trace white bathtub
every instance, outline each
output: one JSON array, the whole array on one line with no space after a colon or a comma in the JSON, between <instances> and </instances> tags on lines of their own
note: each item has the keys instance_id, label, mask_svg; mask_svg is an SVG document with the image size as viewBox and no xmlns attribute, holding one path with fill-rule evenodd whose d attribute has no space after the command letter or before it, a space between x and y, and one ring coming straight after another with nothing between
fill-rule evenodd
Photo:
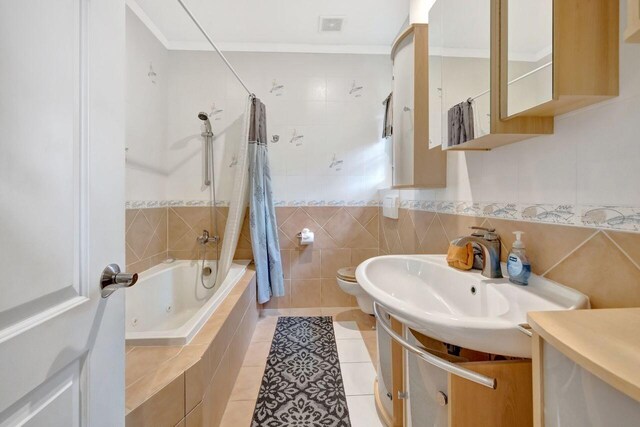
<instances>
[{"instance_id":1,"label":"white bathtub","mask_svg":"<svg viewBox=\"0 0 640 427\"><path fill-rule=\"evenodd\" d=\"M126 345L185 345L192 339L211 315L221 303L245 272L249 261L234 261L225 279L210 290L205 289L200 282L201 261L187 260L181 260L166 264L160 264L140 273L138 282L132 287L126 290ZM209 265L215 273L217 261L207 261L204 265ZM214 274L206 278L205 284L211 286Z\"/></svg>"}]
</instances>

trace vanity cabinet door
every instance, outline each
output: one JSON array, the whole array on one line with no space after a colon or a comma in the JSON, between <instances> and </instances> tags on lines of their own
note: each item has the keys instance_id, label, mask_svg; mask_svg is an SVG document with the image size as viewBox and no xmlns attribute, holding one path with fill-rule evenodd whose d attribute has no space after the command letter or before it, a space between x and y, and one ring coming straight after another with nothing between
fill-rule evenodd
<instances>
[{"instance_id":1,"label":"vanity cabinet door","mask_svg":"<svg viewBox=\"0 0 640 427\"><path fill-rule=\"evenodd\" d=\"M542 377L543 413L540 421L536 422L536 427L634 427L640 425L640 403L612 387L575 363L555 348L544 341L542 347Z\"/></svg>"}]
</instances>

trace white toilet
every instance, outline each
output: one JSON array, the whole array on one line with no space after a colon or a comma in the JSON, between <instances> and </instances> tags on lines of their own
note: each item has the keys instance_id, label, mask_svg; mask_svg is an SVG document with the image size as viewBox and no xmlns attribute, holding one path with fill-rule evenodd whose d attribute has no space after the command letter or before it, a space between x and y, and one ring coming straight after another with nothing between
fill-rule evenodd
<instances>
[{"instance_id":1,"label":"white toilet","mask_svg":"<svg viewBox=\"0 0 640 427\"><path fill-rule=\"evenodd\" d=\"M338 270L336 279L338 284L343 291L348 294L356 297L360 309L367 314L373 315L373 300L361 287L356 280L355 273L356 267L346 267Z\"/></svg>"}]
</instances>

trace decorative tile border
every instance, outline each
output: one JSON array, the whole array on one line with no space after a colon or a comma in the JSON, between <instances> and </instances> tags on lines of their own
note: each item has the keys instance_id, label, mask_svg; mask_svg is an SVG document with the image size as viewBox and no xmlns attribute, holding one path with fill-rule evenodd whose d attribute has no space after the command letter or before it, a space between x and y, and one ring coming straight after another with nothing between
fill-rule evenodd
<instances>
[{"instance_id":1,"label":"decorative tile border","mask_svg":"<svg viewBox=\"0 0 640 427\"><path fill-rule=\"evenodd\" d=\"M640 232L640 207L602 206L590 205L578 206L571 204L525 204L489 202L449 201L401 200L400 208L448 214L505 219L542 223L567 225L635 232ZM274 200L274 206L279 207L348 206L376 207L381 205L381 200L336 200ZM170 200L166 201L126 201L125 209L138 209L164 207L197 207L212 206L212 202L207 200ZM228 207L230 203L227 199L217 202L216 207Z\"/></svg>"},{"instance_id":2,"label":"decorative tile border","mask_svg":"<svg viewBox=\"0 0 640 427\"><path fill-rule=\"evenodd\" d=\"M402 200L400 204L401 208L439 213L504 219L543 223L579 226L593 228L602 228L635 232L640 232L640 208L632 207L608 206L578 206L570 204L528 204L452 201L436 201Z\"/></svg>"},{"instance_id":3,"label":"decorative tile border","mask_svg":"<svg viewBox=\"0 0 640 427\"><path fill-rule=\"evenodd\" d=\"M302 207L325 206L331 206L376 207L381 205L380 200L293 200L289 201L281 200L274 200L274 206L279 207ZM212 202L205 200L170 200L166 201L128 201L124 204L126 209L138 209L164 207L201 207L212 206ZM216 206L221 207L229 207L230 201L226 200L222 201L218 200Z\"/></svg>"},{"instance_id":4,"label":"decorative tile border","mask_svg":"<svg viewBox=\"0 0 640 427\"><path fill-rule=\"evenodd\" d=\"M200 207L213 206L212 202L208 200L165 200L161 201L154 200L150 201L126 201L125 205L125 209L139 209L165 207ZM218 200L216 204L217 207L228 207L230 203L228 200Z\"/></svg>"}]
</instances>

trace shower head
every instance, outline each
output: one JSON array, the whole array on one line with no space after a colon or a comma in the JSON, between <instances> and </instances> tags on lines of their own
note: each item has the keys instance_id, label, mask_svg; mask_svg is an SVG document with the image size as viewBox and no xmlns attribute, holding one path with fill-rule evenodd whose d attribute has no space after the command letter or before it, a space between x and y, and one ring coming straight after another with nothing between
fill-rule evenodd
<instances>
[{"instance_id":1,"label":"shower head","mask_svg":"<svg viewBox=\"0 0 640 427\"><path fill-rule=\"evenodd\" d=\"M211 134L212 130L208 115L204 112L199 112L198 114L198 118L204 122L205 122L206 132Z\"/></svg>"}]
</instances>

